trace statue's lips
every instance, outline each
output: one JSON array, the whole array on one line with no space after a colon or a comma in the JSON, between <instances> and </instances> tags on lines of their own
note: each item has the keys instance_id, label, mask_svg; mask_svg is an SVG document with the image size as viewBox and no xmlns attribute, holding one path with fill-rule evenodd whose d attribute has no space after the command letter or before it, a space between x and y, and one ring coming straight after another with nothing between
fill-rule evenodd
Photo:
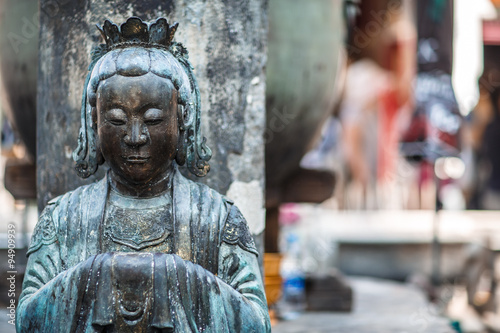
<instances>
[{"instance_id":1,"label":"statue's lips","mask_svg":"<svg viewBox=\"0 0 500 333\"><path fill-rule=\"evenodd\" d=\"M133 155L131 156L122 156L126 161L130 163L141 164L146 163L149 159L149 157L139 156Z\"/></svg>"}]
</instances>

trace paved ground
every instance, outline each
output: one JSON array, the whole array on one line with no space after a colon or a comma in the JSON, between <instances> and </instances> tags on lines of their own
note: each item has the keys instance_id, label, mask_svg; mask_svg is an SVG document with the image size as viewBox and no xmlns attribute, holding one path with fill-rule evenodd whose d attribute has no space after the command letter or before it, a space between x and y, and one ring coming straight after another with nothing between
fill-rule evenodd
<instances>
[{"instance_id":1,"label":"paved ground","mask_svg":"<svg viewBox=\"0 0 500 333\"><path fill-rule=\"evenodd\" d=\"M334 313L308 313L292 321L278 323L273 328L273 333L388 333L450 333L454 332L449 327L447 319L434 315L432 309L425 300L421 292L407 285L388 281L365 278L351 278L350 282L354 289L355 304L353 312L348 314ZM15 333L15 327L7 323L8 319L6 310L0 310L0 333Z\"/></svg>"},{"instance_id":2,"label":"paved ground","mask_svg":"<svg viewBox=\"0 0 500 333\"><path fill-rule=\"evenodd\" d=\"M421 292L407 285L388 281L365 278L354 278L349 280L354 289L355 304L353 312L348 314L336 313L307 313L295 320L279 323L273 327L273 333L388 333L450 333L455 332L450 327L447 319L435 315L433 309L425 300Z\"/></svg>"}]
</instances>

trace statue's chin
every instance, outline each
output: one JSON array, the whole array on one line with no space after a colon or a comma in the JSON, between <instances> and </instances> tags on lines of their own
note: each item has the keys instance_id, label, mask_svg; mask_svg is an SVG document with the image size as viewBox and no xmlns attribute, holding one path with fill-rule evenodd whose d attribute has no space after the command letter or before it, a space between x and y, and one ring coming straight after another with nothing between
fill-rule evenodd
<instances>
[{"instance_id":1,"label":"statue's chin","mask_svg":"<svg viewBox=\"0 0 500 333\"><path fill-rule=\"evenodd\" d=\"M126 170L119 169L119 170L112 169L111 178L115 183L118 190L124 194L130 194L135 195L146 191L152 194L158 194L164 191L168 187L169 177L171 174L171 164L164 170L153 170L156 172L148 172L147 164L143 165L137 163L132 165L132 167L127 166Z\"/></svg>"}]
</instances>

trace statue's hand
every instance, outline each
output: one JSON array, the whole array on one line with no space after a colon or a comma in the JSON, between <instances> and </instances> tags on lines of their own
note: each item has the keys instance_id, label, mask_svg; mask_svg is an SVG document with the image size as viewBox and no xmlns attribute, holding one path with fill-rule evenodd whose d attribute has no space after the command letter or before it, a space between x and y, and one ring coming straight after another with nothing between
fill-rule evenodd
<instances>
[{"instance_id":1,"label":"statue's hand","mask_svg":"<svg viewBox=\"0 0 500 333\"><path fill-rule=\"evenodd\" d=\"M166 330L173 329L168 308L168 298L163 306L157 299L156 287L161 286L165 288L166 279L165 264L165 254L157 253L129 253L117 252L115 253L107 253L96 256L93 271L99 271L97 289L95 295L95 308L92 324L103 328L112 325L119 331L123 330L130 325L148 325Z\"/></svg>"}]
</instances>

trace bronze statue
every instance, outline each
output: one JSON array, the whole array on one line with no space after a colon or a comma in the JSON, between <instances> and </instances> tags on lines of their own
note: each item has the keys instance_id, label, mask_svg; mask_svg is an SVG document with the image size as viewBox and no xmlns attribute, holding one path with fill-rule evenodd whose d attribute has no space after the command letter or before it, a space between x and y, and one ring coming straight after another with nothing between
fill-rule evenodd
<instances>
[{"instance_id":1,"label":"bronze statue","mask_svg":"<svg viewBox=\"0 0 500 333\"><path fill-rule=\"evenodd\" d=\"M96 183L80 187L49 202L39 219L28 252L29 258L17 315L17 332L271 332L266 302L257 259L257 251L245 220L236 206L227 198L206 186L189 180L182 176L177 166L187 164L189 172L202 177L208 172L211 153L200 133L200 100L198 88L186 50L180 43L172 42L178 24L169 25L163 17L150 24L132 16L119 27L107 20L100 29L106 43L94 49L83 94L78 148L73 152L80 177L90 177L105 160L110 168L105 178Z\"/></svg>"}]
</instances>

